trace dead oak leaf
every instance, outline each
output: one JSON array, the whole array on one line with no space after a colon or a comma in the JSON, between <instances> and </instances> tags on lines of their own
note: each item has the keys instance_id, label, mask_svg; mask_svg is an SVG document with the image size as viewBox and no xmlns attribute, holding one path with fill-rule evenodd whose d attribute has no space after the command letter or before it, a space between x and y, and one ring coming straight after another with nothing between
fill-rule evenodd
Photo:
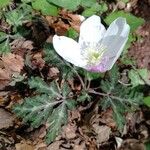
<instances>
[{"instance_id":1,"label":"dead oak leaf","mask_svg":"<svg viewBox=\"0 0 150 150\"><path fill-rule=\"evenodd\" d=\"M15 72L19 72L20 73L23 68L24 64L24 60L21 56L10 53L9 54L3 55L2 58L3 64L7 70L7 71L11 70L9 71Z\"/></svg>"}]
</instances>

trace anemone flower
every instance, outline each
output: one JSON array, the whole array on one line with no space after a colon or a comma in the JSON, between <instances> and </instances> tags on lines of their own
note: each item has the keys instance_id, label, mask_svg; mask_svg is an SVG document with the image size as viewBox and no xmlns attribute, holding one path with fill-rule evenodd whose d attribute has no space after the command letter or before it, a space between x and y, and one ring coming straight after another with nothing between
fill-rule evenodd
<instances>
[{"instance_id":1,"label":"anemone flower","mask_svg":"<svg viewBox=\"0 0 150 150\"><path fill-rule=\"evenodd\" d=\"M100 17L96 15L94 15L90 17L83 21L80 27L80 33L78 42L70 38L64 36L60 36L54 35L53 40L53 44L54 48L59 55L67 61L75 65L76 66L80 67L92 72L104 72L111 69L121 54L126 43L127 42L130 28L128 24L126 23L126 19L121 17L118 18L111 23L107 30L105 28L101 21Z\"/></svg>"}]
</instances>

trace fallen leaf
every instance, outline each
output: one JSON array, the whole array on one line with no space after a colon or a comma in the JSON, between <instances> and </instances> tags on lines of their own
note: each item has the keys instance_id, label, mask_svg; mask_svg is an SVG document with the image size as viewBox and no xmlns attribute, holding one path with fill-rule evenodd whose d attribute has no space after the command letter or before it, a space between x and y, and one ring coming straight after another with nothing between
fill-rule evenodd
<instances>
[{"instance_id":1,"label":"fallen leaf","mask_svg":"<svg viewBox=\"0 0 150 150\"><path fill-rule=\"evenodd\" d=\"M19 143L15 144L16 150L35 150L33 145L29 144L25 142L21 143Z\"/></svg>"},{"instance_id":2,"label":"fallen leaf","mask_svg":"<svg viewBox=\"0 0 150 150\"><path fill-rule=\"evenodd\" d=\"M62 141L56 141L54 142L47 147L47 150L60 150L60 146L62 143Z\"/></svg>"},{"instance_id":3,"label":"fallen leaf","mask_svg":"<svg viewBox=\"0 0 150 150\"><path fill-rule=\"evenodd\" d=\"M65 135L63 136L67 139L72 139L76 137L76 133L77 127L75 124L70 124L72 123L68 124L68 125L64 127L62 135Z\"/></svg>"},{"instance_id":4,"label":"fallen leaf","mask_svg":"<svg viewBox=\"0 0 150 150\"><path fill-rule=\"evenodd\" d=\"M5 129L10 127L13 126L14 120L15 119L13 115L1 108L0 109L0 129L6 128Z\"/></svg>"},{"instance_id":5,"label":"fallen leaf","mask_svg":"<svg viewBox=\"0 0 150 150\"><path fill-rule=\"evenodd\" d=\"M123 141L121 146L119 150L146 150L146 149L143 143L142 144L139 140L133 139L128 139L124 141Z\"/></svg>"},{"instance_id":6,"label":"fallen leaf","mask_svg":"<svg viewBox=\"0 0 150 150\"><path fill-rule=\"evenodd\" d=\"M21 72L21 71L23 68L24 64L24 60L21 56L10 53L2 56L2 60L4 65L8 72L8 70L9 70L13 72Z\"/></svg>"},{"instance_id":7,"label":"fallen leaf","mask_svg":"<svg viewBox=\"0 0 150 150\"><path fill-rule=\"evenodd\" d=\"M48 75L47 76L51 78L54 77L56 77L59 73L59 72L58 68L54 67L50 68L49 67Z\"/></svg>"},{"instance_id":8,"label":"fallen leaf","mask_svg":"<svg viewBox=\"0 0 150 150\"><path fill-rule=\"evenodd\" d=\"M107 141L109 139L111 132L111 128L107 126L100 126L97 124L93 124L93 126L94 130L97 135L97 143L98 145L102 143Z\"/></svg>"},{"instance_id":9,"label":"fallen leaf","mask_svg":"<svg viewBox=\"0 0 150 150\"><path fill-rule=\"evenodd\" d=\"M40 70L45 66L45 62L43 58L42 57L42 53L38 52L39 53L33 54L33 55L31 59L33 59L31 61L33 69L34 68L39 68Z\"/></svg>"},{"instance_id":10,"label":"fallen leaf","mask_svg":"<svg viewBox=\"0 0 150 150\"><path fill-rule=\"evenodd\" d=\"M72 13L65 10L61 10L59 14L59 17L56 17L46 16L46 20L48 21L50 27L54 29L56 34L59 35L65 35L69 28L73 28L74 29L78 32L79 32L81 23L84 19L84 17L76 14L72 14Z\"/></svg>"}]
</instances>

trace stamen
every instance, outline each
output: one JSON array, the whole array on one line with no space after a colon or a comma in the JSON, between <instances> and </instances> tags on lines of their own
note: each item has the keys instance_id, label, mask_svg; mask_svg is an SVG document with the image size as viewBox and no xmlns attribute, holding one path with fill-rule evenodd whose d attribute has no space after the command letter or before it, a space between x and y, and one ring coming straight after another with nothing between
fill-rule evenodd
<instances>
[{"instance_id":1,"label":"stamen","mask_svg":"<svg viewBox=\"0 0 150 150\"><path fill-rule=\"evenodd\" d=\"M87 63L87 66L91 66L95 65L94 66L99 64L101 61L103 54L107 49L106 47L101 44L101 42L94 44L96 43L83 42L83 44L81 46L81 53L83 57Z\"/></svg>"}]
</instances>

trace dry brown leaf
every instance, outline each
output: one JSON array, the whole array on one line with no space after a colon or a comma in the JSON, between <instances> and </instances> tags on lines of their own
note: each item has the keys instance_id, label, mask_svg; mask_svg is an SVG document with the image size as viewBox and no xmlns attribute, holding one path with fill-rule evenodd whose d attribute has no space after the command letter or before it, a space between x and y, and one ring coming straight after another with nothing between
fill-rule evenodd
<instances>
[{"instance_id":1,"label":"dry brown leaf","mask_svg":"<svg viewBox=\"0 0 150 150\"><path fill-rule=\"evenodd\" d=\"M18 143L15 145L16 149L17 150L35 150L34 146L30 144L29 144L25 141L22 143Z\"/></svg>"},{"instance_id":2,"label":"dry brown leaf","mask_svg":"<svg viewBox=\"0 0 150 150\"><path fill-rule=\"evenodd\" d=\"M10 128L8 127L13 126L14 119L15 119L12 114L11 114L3 109L0 108L0 129L6 128Z\"/></svg>"},{"instance_id":3,"label":"dry brown leaf","mask_svg":"<svg viewBox=\"0 0 150 150\"><path fill-rule=\"evenodd\" d=\"M60 146L62 143L62 141L56 141L54 142L47 147L47 150L60 150Z\"/></svg>"},{"instance_id":4,"label":"dry brown leaf","mask_svg":"<svg viewBox=\"0 0 150 150\"><path fill-rule=\"evenodd\" d=\"M116 123L113 118L113 113L112 109L109 109L101 113L101 118L100 116L99 121L105 124L111 128L116 128Z\"/></svg>"},{"instance_id":5,"label":"dry brown leaf","mask_svg":"<svg viewBox=\"0 0 150 150\"><path fill-rule=\"evenodd\" d=\"M23 68L24 64L24 60L21 56L10 53L5 55L4 54L1 58L0 65L0 89L3 89L6 85L7 87L9 83L11 80L11 78L14 73L20 73Z\"/></svg>"},{"instance_id":6,"label":"dry brown leaf","mask_svg":"<svg viewBox=\"0 0 150 150\"><path fill-rule=\"evenodd\" d=\"M11 48L15 50L16 49L21 49L32 50L33 48L33 42L29 40L25 40L24 38L22 38L14 40L11 44Z\"/></svg>"},{"instance_id":7,"label":"dry brown leaf","mask_svg":"<svg viewBox=\"0 0 150 150\"><path fill-rule=\"evenodd\" d=\"M47 77L49 78L50 76L50 78L55 77L59 74L59 72L58 68L54 67L50 68L49 69Z\"/></svg>"},{"instance_id":8,"label":"dry brown leaf","mask_svg":"<svg viewBox=\"0 0 150 150\"><path fill-rule=\"evenodd\" d=\"M54 29L56 34L59 35L65 35L67 31L70 27L75 29L78 33L79 31L81 22L85 19L83 19L84 17L79 16L81 15L72 14L72 13L65 10L61 10L63 11L60 11L59 16L61 17L54 17L46 16L46 20L47 20L51 28L52 27ZM64 21L65 19L66 21L66 22Z\"/></svg>"},{"instance_id":9,"label":"dry brown leaf","mask_svg":"<svg viewBox=\"0 0 150 150\"><path fill-rule=\"evenodd\" d=\"M142 144L139 140L133 139L128 139L124 141L123 141L121 146L119 150L146 150L146 149L143 143Z\"/></svg>"},{"instance_id":10,"label":"dry brown leaf","mask_svg":"<svg viewBox=\"0 0 150 150\"><path fill-rule=\"evenodd\" d=\"M35 54L33 54L32 58L31 62L32 60L32 66L33 68L37 68L41 69L45 66L45 62L43 58L42 59L42 54L43 53L39 52Z\"/></svg>"},{"instance_id":11,"label":"dry brown leaf","mask_svg":"<svg viewBox=\"0 0 150 150\"><path fill-rule=\"evenodd\" d=\"M98 145L102 143L107 141L109 139L111 132L111 128L107 126L100 126L97 124L93 124L93 126L94 130L97 135L97 143Z\"/></svg>"},{"instance_id":12,"label":"dry brown leaf","mask_svg":"<svg viewBox=\"0 0 150 150\"><path fill-rule=\"evenodd\" d=\"M85 143L83 142L79 145L75 145L73 150L85 150L86 148Z\"/></svg>"},{"instance_id":13,"label":"dry brown leaf","mask_svg":"<svg viewBox=\"0 0 150 150\"><path fill-rule=\"evenodd\" d=\"M21 56L10 53L9 54L3 55L2 58L3 63L6 69L11 71L14 72L19 72L20 73L23 68L24 64L24 60Z\"/></svg>"},{"instance_id":14,"label":"dry brown leaf","mask_svg":"<svg viewBox=\"0 0 150 150\"><path fill-rule=\"evenodd\" d=\"M75 124L70 124L72 123L68 124L68 125L64 127L62 135L64 135L64 137L68 139L72 139L76 137L76 133L77 127Z\"/></svg>"}]
</instances>

